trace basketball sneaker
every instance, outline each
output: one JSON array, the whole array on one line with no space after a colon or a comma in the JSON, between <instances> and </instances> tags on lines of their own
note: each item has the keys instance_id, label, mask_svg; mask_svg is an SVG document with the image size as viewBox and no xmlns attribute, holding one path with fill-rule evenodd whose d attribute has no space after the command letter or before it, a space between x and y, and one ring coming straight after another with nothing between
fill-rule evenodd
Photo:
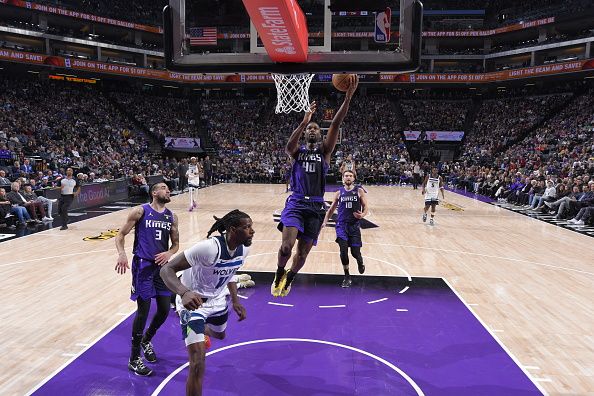
<instances>
[{"instance_id":1,"label":"basketball sneaker","mask_svg":"<svg viewBox=\"0 0 594 396\"><path fill-rule=\"evenodd\" d=\"M365 270L365 265L363 264L358 264L358 270L359 274L364 274Z\"/></svg>"},{"instance_id":2,"label":"basketball sneaker","mask_svg":"<svg viewBox=\"0 0 594 396\"><path fill-rule=\"evenodd\" d=\"M422 221L425 222L426 222L427 218L427 214L425 212L422 217Z\"/></svg>"},{"instance_id":3,"label":"basketball sneaker","mask_svg":"<svg viewBox=\"0 0 594 396\"><path fill-rule=\"evenodd\" d=\"M195 207L191 206L189 208L189 212L192 212L194 208Z\"/></svg>"},{"instance_id":4,"label":"basketball sneaker","mask_svg":"<svg viewBox=\"0 0 594 396\"><path fill-rule=\"evenodd\" d=\"M238 282L237 284L237 288L248 288L253 287L255 286L255 282L252 280L245 280L247 281Z\"/></svg>"},{"instance_id":5,"label":"basketball sneaker","mask_svg":"<svg viewBox=\"0 0 594 396\"><path fill-rule=\"evenodd\" d=\"M434 220L435 219L431 218L429 223L432 227L434 224Z\"/></svg>"},{"instance_id":6,"label":"basketball sneaker","mask_svg":"<svg viewBox=\"0 0 594 396\"><path fill-rule=\"evenodd\" d=\"M245 282L251 280L251 276L248 274L239 274L237 277L238 284L240 282Z\"/></svg>"},{"instance_id":7,"label":"basketball sneaker","mask_svg":"<svg viewBox=\"0 0 594 396\"><path fill-rule=\"evenodd\" d=\"M153 346L151 342L141 342L141 347L145 358L148 362L153 363L157 361L156 355L154 351Z\"/></svg>"},{"instance_id":8,"label":"basketball sneaker","mask_svg":"<svg viewBox=\"0 0 594 396\"><path fill-rule=\"evenodd\" d=\"M290 283L288 280L286 276L284 276L282 282L281 281L281 286L280 297L286 297L289 293L291 289L291 285L292 281Z\"/></svg>"},{"instance_id":9,"label":"basketball sneaker","mask_svg":"<svg viewBox=\"0 0 594 396\"><path fill-rule=\"evenodd\" d=\"M147 367L140 356L137 357L137 358L132 361L129 361L128 366L129 370L133 371L136 375L143 376L148 376L152 374L152 370Z\"/></svg>"},{"instance_id":10,"label":"basketball sneaker","mask_svg":"<svg viewBox=\"0 0 594 396\"><path fill-rule=\"evenodd\" d=\"M341 285L342 288L348 288L352 285L352 281L351 278L349 278L345 277Z\"/></svg>"},{"instance_id":11,"label":"basketball sneaker","mask_svg":"<svg viewBox=\"0 0 594 396\"><path fill-rule=\"evenodd\" d=\"M283 273L279 276L278 270L275 276L274 280L271 286L271 292L272 296L277 297L279 297L281 293L281 289L284 284L284 280L286 280L286 272L283 268Z\"/></svg>"},{"instance_id":12,"label":"basketball sneaker","mask_svg":"<svg viewBox=\"0 0 594 396\"><path fill-rule=\"evenodd\" d=\"M197 207L197 204L195 200L193 200L192 203L192 207L195 208Z\"/></svg>"}]
</instances>

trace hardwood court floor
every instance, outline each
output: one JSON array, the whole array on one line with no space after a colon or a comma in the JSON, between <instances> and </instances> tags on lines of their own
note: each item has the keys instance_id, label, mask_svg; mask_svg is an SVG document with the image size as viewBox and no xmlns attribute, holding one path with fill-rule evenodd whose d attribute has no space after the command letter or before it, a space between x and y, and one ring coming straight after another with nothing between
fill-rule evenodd
<instances>
[{"instance_id":1,"label":"hardwood court floor","mask_svg":"<svg viewBox=\"0 0 594 396\"><path fill-rule=\"evenodd\" d=\"M363 230L363 250L368 274L444 277L486 325L503 343L538 384L552 395L584 395L594 390L594 275L591 238L446 191L446 201L463 209L455 212L439 206L434 227L421 223L422 195L408 187L369 187L368 197L371 209L368 219L380 227ZM23 395L135 309L129 299L130 273L120 277L114 270L117 257L113 240L83 241L83 237L95 235L122 225L129 211L124 210L72 224L68 231L51 230L0 243L0 287L6 301L0 314L0 350L2 357L0 368L0 394ZM273 220L273 212L283 207L286 196L283 185L222 185L200 190L198 211L187 213L187 194L174 197L169 207L179 214L181 248L185 249L205 236L212 223L212 214L221 215L237 207L252 216L256 233L250 257L243 269L274 271L280 235ZM324 229L303 270L313 273L342 273L333 228ZM133 234L126 240L127 252L131 251Z\"/></svg>"}]
</instances>

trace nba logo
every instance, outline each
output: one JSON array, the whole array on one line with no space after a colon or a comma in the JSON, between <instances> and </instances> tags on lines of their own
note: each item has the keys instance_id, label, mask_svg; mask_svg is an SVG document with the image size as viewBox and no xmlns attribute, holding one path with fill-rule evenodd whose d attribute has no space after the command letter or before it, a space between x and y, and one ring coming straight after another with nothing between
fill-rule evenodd
<instances>
[{"instance_id":1,"label":"nba logo","mask_svg":"<svg viewBox=\"0 0 594 396\"><path fill-rule=\"evenodd\" d=\"M390 41L390 36L391 14L391 9L388 7L385 12L378 12L376 15L376 20L374 36L374 41L380 43L386 43Z\"/></svg>"},{"instance_id":2,"label":"nba logo","mask_svg":"<svg viewBox=\"0 0 594 396\"><path fill-rule=\"evenodd\" d=\"M65 67L71 67L71 65L70 58L65 58Z\"/></svg>"}]
</instances>

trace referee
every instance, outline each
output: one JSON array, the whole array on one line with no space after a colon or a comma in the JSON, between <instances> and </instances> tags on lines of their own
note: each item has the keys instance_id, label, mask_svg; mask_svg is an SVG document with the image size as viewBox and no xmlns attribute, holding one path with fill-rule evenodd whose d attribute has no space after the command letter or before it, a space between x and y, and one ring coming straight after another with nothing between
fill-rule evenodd
<instances>
[{"instance_id":1,"label":"referee","mask_svg":"<svg viewBox=\"0 0 594 396\"><path fill-rule=\"evenodd\" d=\"M78 183L78 180L73 177L73 168L67 168L66 173L66 177L62 178L60 182L61 194L58 204L59 204L58 209L59 215L62 221L62 225L60 230L64 230L68 229L68 211L74 199L80 192L80 187Z\"/></svg>"}]
</instances>

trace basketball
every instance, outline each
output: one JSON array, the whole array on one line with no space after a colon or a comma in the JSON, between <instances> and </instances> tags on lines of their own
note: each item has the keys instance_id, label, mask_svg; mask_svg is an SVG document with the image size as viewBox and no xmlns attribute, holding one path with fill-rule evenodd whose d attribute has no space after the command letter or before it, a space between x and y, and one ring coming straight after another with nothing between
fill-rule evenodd
<instances>
[{"instance_id":1,"label":"basketball","mask_svg":"<svg viewBox=\"0 0 594 396\"><path fill-rule=\"evenodd\" d=\"M346 92L348 89L350 85L350 76L354 76L354 74L333 74L332 78L332 82L333 84L336 89L342 92Z\"/></svg>"}]
</instances>

